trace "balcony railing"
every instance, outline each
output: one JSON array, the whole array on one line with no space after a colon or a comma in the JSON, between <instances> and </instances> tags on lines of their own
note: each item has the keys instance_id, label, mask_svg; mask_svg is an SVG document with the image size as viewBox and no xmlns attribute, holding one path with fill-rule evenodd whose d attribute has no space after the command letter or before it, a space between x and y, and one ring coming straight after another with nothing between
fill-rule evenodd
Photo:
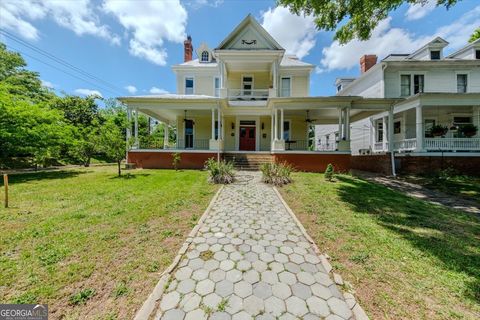
<instances>
[{"instance_id":1,"label":"balcony railing","mask_svg":"<svg viewBox=\"0 0 480 320\"><path fill-rule=\"evenodd\" d=\"M416 138L412 138L414 139L406 139L394 142L394 149L397 151L410 151L415 150L417 146L417 142Z\"/></svg>"},{"instance_id":2,"label":"balcony railing","mask_svg":"<svg viewBox=\"0 0 480 320\"><path fill-rule=\"evenodd\" d=\"M269 95L269 89L253 89L249 90L245 89L228 89L227 93L228 95L229 100L244 101L258 101L267 100Z\"/></svg>"},{"instance_id":3,"label":"balcony railing","mask_svg":"<svg viewBox=\"0 0 480 320\"><path fill-rule=\"evenodd\" d=\"M424 144L424 148L428 151L480 151L480 138L425 138Z\"/></svg>"}]
</instances>

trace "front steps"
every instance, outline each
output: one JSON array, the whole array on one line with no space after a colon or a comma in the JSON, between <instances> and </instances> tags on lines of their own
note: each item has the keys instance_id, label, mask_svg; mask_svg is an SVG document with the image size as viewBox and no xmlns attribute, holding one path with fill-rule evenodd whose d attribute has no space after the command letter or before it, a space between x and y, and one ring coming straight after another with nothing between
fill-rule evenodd
<instances>
[{"instance_id":1,"label":"front steps","mask_svg":"<svg viewBox=\"0 0 480 320\"><path fill-rule=\"evenodd\" d=\"M224 153L223 158L224 160L233 162L235 170L244 170L255 171L260 169L261 164L266 163L274 163L274 157L270 154L248 153Z\"/></svg>"}]
</instances>

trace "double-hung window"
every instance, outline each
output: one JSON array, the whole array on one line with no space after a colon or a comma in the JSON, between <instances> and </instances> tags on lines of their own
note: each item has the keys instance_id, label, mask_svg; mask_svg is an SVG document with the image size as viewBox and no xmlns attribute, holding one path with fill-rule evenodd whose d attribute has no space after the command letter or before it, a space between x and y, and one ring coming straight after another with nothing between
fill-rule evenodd
<instances>
[{"instance_id":1,"label":"double-hung window","mask_svg":"<svg viewBox=\"0 0 480 320\"><path fill-rule=\"evenodd\" d=\"M412 95L411 94L411 79L410 75L401 75L401 88L400 95L403 97Z\"/></svg>"},{"instance_id":2,"label":"double-hung window","mask_svg":"<svg viewBox=\"0 0 480 320\"><path fill-rule=\"evenodd\" d=\"M220 95L220 79L219 77L215 77L214 80L214 91L215 97L219 97Z\"/></svg>"},{"instance_id":3,"label":"double-hung window","mask_svg":"<svg viewBox=\"0 0 480 320\"><path fill-rule=\"evenodd\" d=\"M192 95L194 92L194 78L192 77L186 77L185 80L185 94L188 95Z\"/></svg>"},{"instance_id":4,"label":"double-hung window","mask_svg":"<svg viewBox=\"0 0 480 320\"><path fill-rule=\"evenodd\" d=\"M425 92L424 91L424 75L414 75L414 94L421 93Z\"/></svg>"},{"instance_id":5,"label":"double-hung window","mask_svg":"<svg viewBox=\"0 0 480 320\"><path fill-rule=\"evenodd\" d=\"M291 78L289 77L282 77L281 80L281 97L290 97L291 95L291 89L290 91L291 83Z\"/></svg>"},{"instance_id":6,"label":"double-hung window","mask_svg":"<svg viewBox=\"0 0 480 320\"><path fill-rule=\"evenodd\" d=\"M460 93L466 93L467 91L467 83L468 79L467 78L467 74L457 74L457 92Z\"/></svg>"}]
</instances>

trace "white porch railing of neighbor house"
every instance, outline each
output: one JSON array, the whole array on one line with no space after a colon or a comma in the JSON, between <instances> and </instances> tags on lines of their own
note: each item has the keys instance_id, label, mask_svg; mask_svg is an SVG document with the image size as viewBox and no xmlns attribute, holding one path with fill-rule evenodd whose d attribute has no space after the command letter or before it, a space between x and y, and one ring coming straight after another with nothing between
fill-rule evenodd
<instances>
[{"instance_id":1,"label":"white porch railing of neighbor house","mask_svg":"<svg viewBox=\"0 0 480 320\"><path fill-rule=\"evenodd\" d=\"M269 90L267 89L249 89L251 90L243 89L228 89L227 93L228 95L229 100L248 101L263 100L267 100L269 95Z\"/></svg>"},{"instance_id":2,"label":"white porch railing of neighbor house","mask_svg":"<svg viewBox=\"0 0 480 320\"><path fill-rule=\"evenodd\" d=\"M388 142L384 144L383 142L375 142L373 147L373 151L376 152L380 152L387 151L388 149Z\"/></svg>"},{"instance_id":3,"label":"white porch railing of neighbor house","mask_svg":"<svg viewBox=\"0 0 480 320\"><path fill-rule=\"evenodd\" d=\"M449 151L480 151L480 138L425 138L424 143L424 148L428 151L438 151L442 150Z\"/></svg>"},{"instance_id":4,"label":"white porch railing of neighbor house","mask_svg":"<svg viewBox=\"0 0 480 320\"><path fill-rule=\"evenodd\" d=\"M335 142L324 143L320 144L317 145L316 151L336 151L337 149L337 143Z\"/></svg>"},{"instance_id":5,"label":"white porch railing of neighbor house","mask_svg":"<svg viewBox=\"0 0 480 320\"><path fill-rule=\"evenodd\" d=\"M416 138L412 138L410 139L406 139L394 142L394 150L399 151L408 151L415 150L416 146L417 148L417 143Z\"/></svg>"}]
</instances>

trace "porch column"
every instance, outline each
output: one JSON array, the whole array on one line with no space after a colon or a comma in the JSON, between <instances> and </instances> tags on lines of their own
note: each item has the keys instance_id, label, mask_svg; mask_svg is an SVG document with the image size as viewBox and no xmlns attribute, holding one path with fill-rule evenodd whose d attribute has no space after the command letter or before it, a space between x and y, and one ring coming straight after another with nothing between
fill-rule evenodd
<instances>
[{"instance_id":1,"label":"porch column","mask_svg":"<svg viewBox=\"0 0 480 320\"><path fill-rule=\"evenodd\" d=\"M419 152L423 151L424 141L424 129L423 118L422 105L418 105L416 108L416 147L415 151Z\"/></svg>"},{"instance_id":2,"label":"porch column","mask_svg":"<svg viewBox=\"0 0 480 320\"><path fill-rule=\"evenodd\" d=\"M474 106L473 109L473 123L477 128L478 130L476 136L479 137L480 137L480 106Z\"/></svg>"},{"instance_id":3,"label":"porch column","mask_svg":"<svg viewBox=\"0 0 480 320\"><path fill-rule=\"evenodd\" d=\"M211 113L211 140L215 140L215 109L212 108Z\"/></svg>"},{"instance_id":4,"label":"porch column","mask_svg":"<svg viewBox=\"0 0 480 320\"><path fill-rule=\"evenodd\" d=\"M370 149L373 151L375 151L376 135L376 131L375 122L371 116L370 118Z\"/></svg>"},{"instance_id":5,"label":"porch column","mask_svg":"<svg viewBox=\"0 0 480 320\"><path fill-rule=\"evenodd\" d=\"M127 121L128 125L126 131L126 139L127 147L130 142L131 136L131 123L132 111L127 105Z\"/></svg>"},{"instance_id":6,"label":"porch column","mask_svg":"<svg viewBox=\"0 0 480 320\"><path fill-rule=\"evenodd\" d=\"M220 110L218 107L217 112L217 141L221 140L221 115Z\"/></svg>"},{"instance_id":7,"label":"porch column","mask_svg":"<svg viewBox=\"0 0 480 320\"><path fill-rule=\"evenodd\" d=\"M280 125L280 140L284 140L284 109L282 109L284 108L280 109L281 116Z\"/></svg>"},{"instance_id":8,"label":"porch column","mask_svg":"<svg viewBox=\"0 0 480 320\"><path fill-rule=\"evenodd\" d=\"M224 140L225 138L225 119L223 114L222 112L221 128L221 139Z\"/></svg>"},{"instance_id":9,"label":"porch column","mask_svg":"<svg viewBox=\"0 0 480 320\"><path fill-rule=\"evenodd\" d=\"M168 148L169 140L169 130L168 123L164 122L164 143L163 148L166 149Z\"/></svg>"},{"instance_id":10,"label":"porch column","mask_svg":"<svg viewBox=\"0 0 480 320\"><path fill-rule=\"evenodd\" d=\"M274 115L272 111L271 116L271 147L273 146L274 136Z\"/></svg>"},{"instance_id":11,"label":"porch column","mask_svg":"<svg viewBox=\"0 0 480 320\"><path fill-rule=\"evenodd\" d=\"M278 110L276 109L274 109L274 123L275 121L274 130L274 141L278 140Z\"/></svg>"},{"instance_id":12,"label":"porch column","mask_svg":"<svg viewBox=\"0 0 480 320\"><path fill-rule=\"evenodd\" d=\"M340 108L338 108L339 114L339 119L338 126L339 124L338 131L338 140L341 141L343 137L343 130L342 126L343 120L343 110Z\"/></svg>"},{"instance_id":13,"label":"porch column","mask_svg":"<svg viewBox=\"0 0 480 320\"><path fill-rule=\"evenodd\" d=\"M138 130L138 109L135 109L135 123L134 128L135 146L137 148L139 148Z\"/></svg>"},{"instance_id":14,"label":"porch column","mask_svg":"<svg viewBox=\"0 0 480 320\"><path fill-rule=\"evenodd\" d=\"M346 140L350 141L350 108L346 108L345 111L345 136Z\"/></svg>"},{"instance_id":15,"label":"porch column","mask_svg":"<svg viewBox=\"0 0 480 320\"><path fill-rule=\"evenodd\" d=\"M388 150L389 152L393 152L394 148L394 134L393 130L394 122L394 118L393 107L391 107L389 111L388 120Z\"/></svg>"},{"instance_id":16,"label":"porch column","mask_svg":"<svg viewBox=\"0 0 480 320\"><path fill-rule=\"evenodd\" d=\"M386 116L383 116L382 119L382 151L386 151L387 147L386 148L387 138L387 121Z\"/></svg>"}]
</instances>

